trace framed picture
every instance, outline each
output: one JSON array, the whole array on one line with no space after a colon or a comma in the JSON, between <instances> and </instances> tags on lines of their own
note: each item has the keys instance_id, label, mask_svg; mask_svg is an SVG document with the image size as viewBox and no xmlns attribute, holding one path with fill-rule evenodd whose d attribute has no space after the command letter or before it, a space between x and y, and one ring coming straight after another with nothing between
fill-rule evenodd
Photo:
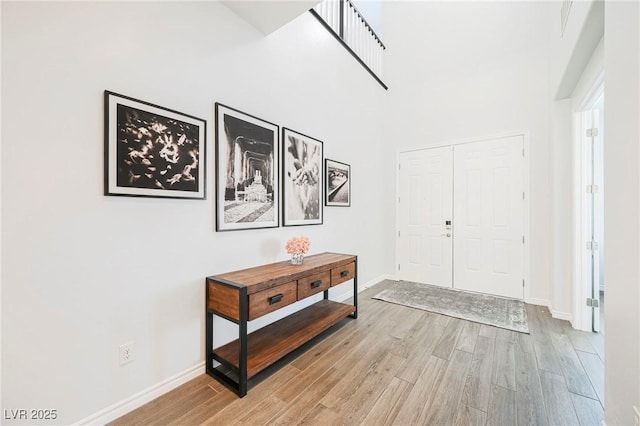
<instances>
[{"instance_id":1,"label":"framed picture","mask_svg":"<svg viewBox=\"0 0 640 426\"><path fill-rule=\"evenodd\" d=\"M327 159L325 161L325 180L326 184L325 193L325 206L335 206L350 207L350 194L351 182L350 165L333 160Z\"/></svg>"},{"instance_id":2,"label":"framed picture","mask_svg":"<svg viewBox=\"0 0 640 426\"><path fill-rule=\"evenodd\" d=\"M215 138L216 152L216 174L217 178L216 193L216 230L220 231L279 227L279 166L278 162L279 144L279 126L216 102L215 109L216 134Z\"/></svg>"},{"instance_id":3,"label":"framed picture","mask_svg":"<svg viewBox=\"0 0 640 426\"><path fill-rule=\"evenodd\" d=\"M172 198L206 199L205 151L206 147L206 121L189 115L105 90L105 168L104 195L140 196Z\"/></svg>"},{"instance_id":4,"label":"framed picture","mask_svg":"<svg viewBox=\"0 0 640 426\"><path fill-rule=\"evenodd\" d=\"M323 142L287 128L283 128L283 218L284 226L322 224L323 218L322 213L322 190L323 186L322 175Z\"/></svg>"}]
</instances>

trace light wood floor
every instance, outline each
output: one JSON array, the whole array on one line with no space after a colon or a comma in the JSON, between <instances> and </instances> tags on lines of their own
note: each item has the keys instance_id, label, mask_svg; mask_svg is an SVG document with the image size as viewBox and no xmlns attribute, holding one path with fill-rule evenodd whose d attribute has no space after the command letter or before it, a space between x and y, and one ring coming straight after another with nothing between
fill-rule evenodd
<instances>
[{"instance_id":1,"label":"light wood floor","mask_svg":"<svg viewBox=\"0 0 640 426\"><path fill-rule=\"evenodd\" d=\"M572 330L568 322L552 319L547 308L527 304L531 335L522 334L370 299L393 282L383 282L361 293L358 320L347 319L277 364L241 399L207 375L202 375L115 421L114 425L200 425L275 425L279 424L348 425L418 424L439 425L600 425L603 418L603 335Z\"/></svg>"}]
</instances>

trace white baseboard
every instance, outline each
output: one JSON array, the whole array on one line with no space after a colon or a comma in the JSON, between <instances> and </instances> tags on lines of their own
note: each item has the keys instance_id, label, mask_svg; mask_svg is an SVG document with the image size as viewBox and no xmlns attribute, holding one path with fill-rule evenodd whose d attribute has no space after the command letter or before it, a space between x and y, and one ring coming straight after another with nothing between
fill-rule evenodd
<instances>
[{"instance_id":1,"label":"white baseboard","mask_svg":"<svg viewBox=\"0 0 640 426\"><path fill-rule=\"evenodd\" d=\"M126 414L185 383L205 373L205 364L204 361L163 381L114 404L73 424L76 425L104 425Z\"/></svg>"},{"instance_id":2,"label":"white baseboard","mask_svg":"<svg viewBox=\"0 0 640 426\"><path fill-rule=\"evenodd\" d=\"M382 282L382 281L389 280L394 280L394 279L393 275L389 274L383 274L359 286L358 292L360 293L361 292Z\"/></svg>"},{"instance_id":3,"label":"white baseboard","mask_svg":"<svg viewBox=\"0 0 640 426\"><path fill-rule=\"evenodd\" d=\"M525 303L542 306L549 307L550 305L549 301L545 299L532 298L528 298L524 300L526 302Z\"/></svg>"},{"instance_id":4,"label":"white baseboard","mask_svg":"<svg viewBox=\"0 0 640 426\"><path fill-rule=\"evenodd\" d=\"M572 317L571 313L566 312L562 312L554 310L549 301L545 299L531 298L525 299L525 303L541 306L546 306L551 314L552 318L563 320L572 321Z\"/></svg>"},{"instance_id":5,"label":"white baseboard","mask_svg":"<svg viewBox=\"0 0 640 426\"><path fill-rule=\"evenodd\" d=\"M376 285L383 281L388 279L393 280L393 276L388 274L384 274L379 276L364 283L358 285L358 293L360 293L367 289ZM349 291L336 296L335 300L341 302L346 300L353 296L353 290L350 289Z\"/></svg>"},{"instance_id":6,"label":"white baseboard","mask_svg":"<svg viewBox=\"0 0 640 426\"><path fill-rule=\"evenodd\" d=\"M571 313L556 311L549 307L552 317L556 319L565 320L571 322L572 322L572 317Z\"/></svg>"}]
</instances>

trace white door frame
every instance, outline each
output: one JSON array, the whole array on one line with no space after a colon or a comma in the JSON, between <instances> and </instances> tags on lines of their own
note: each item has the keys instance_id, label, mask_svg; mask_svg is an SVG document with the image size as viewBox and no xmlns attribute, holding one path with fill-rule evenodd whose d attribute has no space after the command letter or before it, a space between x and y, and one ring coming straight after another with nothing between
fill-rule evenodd
<instances>
[{"instance_id":1,"label":"white door frame","mask_svg":"<svg viewBox=\"0 0 640 426\"><path fill-rule=\"evenodd\" d=\"M586 184L583 160L585 153L586 145L585 140L586 136L582 134L583 125L582 120L583 112L589 110L604 92L604 73L601 72L573 115L574 181L574 198L573 207L574 217L573 247L574 277L572 289L573 299L573 328L591 332L593 327L592 320L592 309L586 305L586 299L591 297L591 280L590 273L587 268L589 254L586 248L586 241L584 236L585 222L589 215L585 210L588 204L586 199L589 195L585 192ZM602 139L602 128L598 139Z\"/></svg>"},{"instance_id":2,"label":"white door frame","mask_svg":"<svg viewBox=\"0 0 640 426\"><path fill-rule=\"evenodd\" d=\"M395 257L394 278L398 281L398 268L400 256L398 240L399 236L399 205L398 201L400 192L399 184L400 176L400 154L405 152L457 145L516 136L523 136L525 154L523 164L523 188L525 192L525 199L523 223L525 240L524 247L524 277L525 282L524 287L524 301L528 303L539 304L546 304L546 301L542 301L530 298L530 184L530 162L529 158L530 146L530 132L527 130L521 130L496 134L492 135L439 142L433 144L402 148L396 152L396 189L395 200L396 204L395 213L396 218L395 223Z\"/></svg>"}]
</instances>

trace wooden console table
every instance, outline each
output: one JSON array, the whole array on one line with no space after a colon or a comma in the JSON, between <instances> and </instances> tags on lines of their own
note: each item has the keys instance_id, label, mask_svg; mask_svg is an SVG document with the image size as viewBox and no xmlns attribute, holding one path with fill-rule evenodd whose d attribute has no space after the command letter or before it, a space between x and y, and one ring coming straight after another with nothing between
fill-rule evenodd
<instances>
[{"instance_id":1,"label":"wooden console table","mask_svg":"<svg viewBox=\"0 0 640 426\"><path fill-rule=\"evenodd\" d=\"M289 261L274 263L206 278L206 321L205 356L207 373L231 388L241 397L246 396L248 380L289 353L298 348L347 316L357 317L357 256L332 253L323 253L306 257L302 265L291 265ZM247 322L320 292L324 292L324 299L247 335ZM213 349L213 318L215 314L239 325L239 339L217 348ZM329 288L353 279L353 305L331 301L328 296ZM213 367L214 360L222 365Z\"/></svg>"}]
</instances>

